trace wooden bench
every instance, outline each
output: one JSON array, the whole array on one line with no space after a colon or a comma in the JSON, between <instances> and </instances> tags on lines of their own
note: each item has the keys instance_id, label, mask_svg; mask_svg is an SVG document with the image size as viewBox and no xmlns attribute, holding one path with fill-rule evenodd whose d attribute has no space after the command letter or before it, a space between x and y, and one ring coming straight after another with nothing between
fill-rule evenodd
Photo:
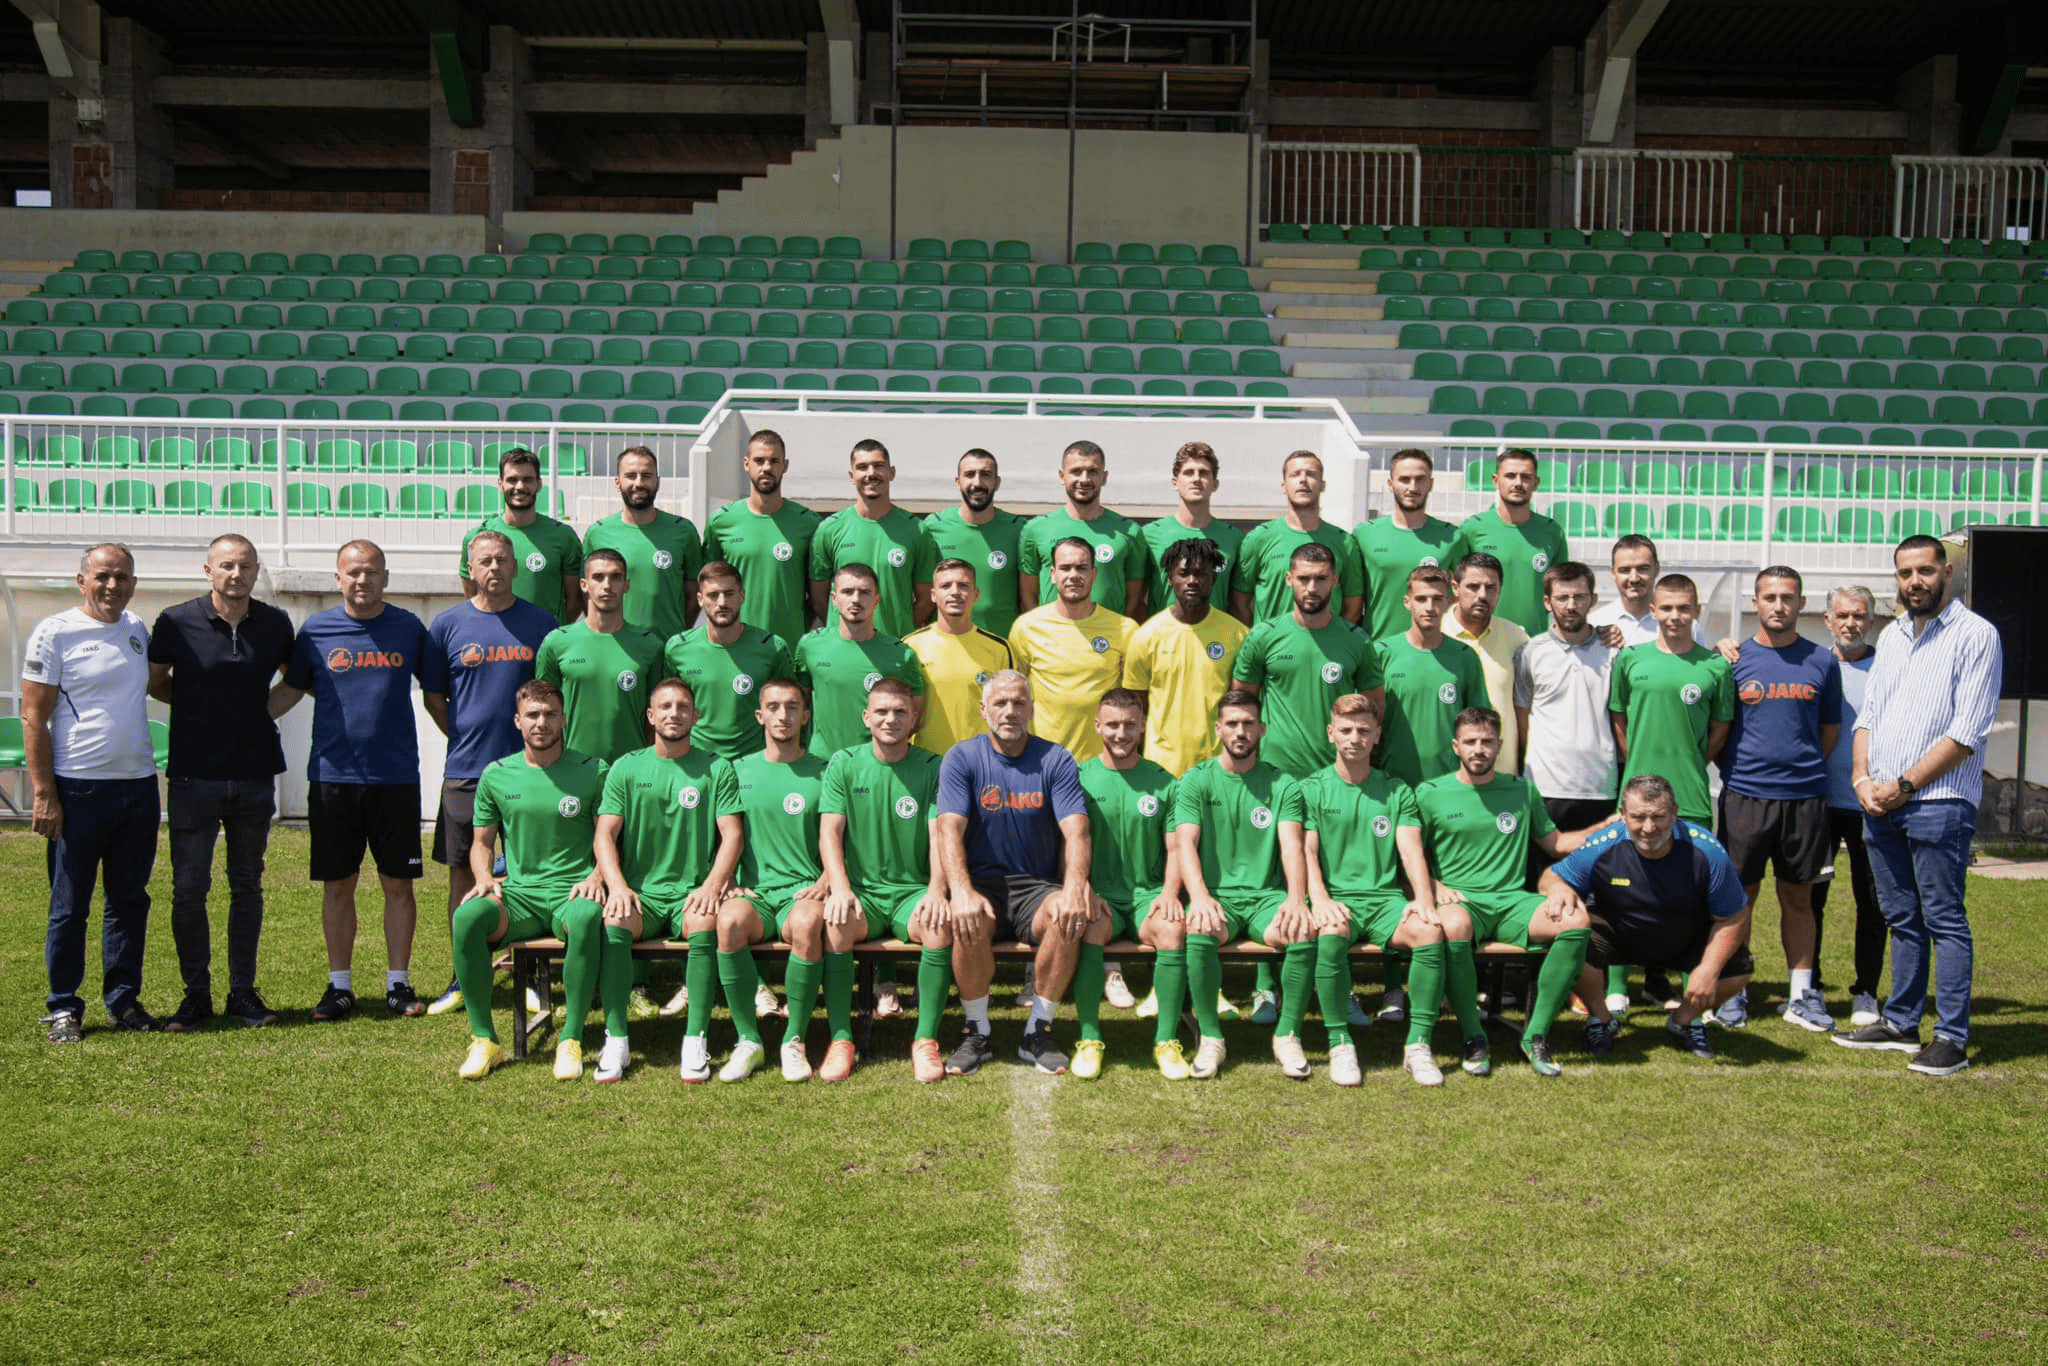
<instances>
[{"instance_id":1,"label":"wooden bench","mask_svg":"<svg viewBox=\"0 0 2048 1366\"><path fill-rule=\"evenodd\" d=\"M526 1056L529 1026L525 987L534 986L543 1001L551 1000L553 965L563 957L565 945L557 938L537 938L499 947L510 952L514 1005L513 1058ZM885 962L916 962L923 949L917 944L895 938L859 943L853 951L858 969L856 1000L860 1041L864 1054L872 1016L876 965ZM1526 966L1542 952L1488 941L1474 950L1498 998L1499 984L1509 966ZM683 961L688 947L683 941L652 941L634 946L633 957L650 961ZM1238 942L1220 950L1224 962L1252 962L1279 958L1280 951L1260 943ZM1105 957L1121 960L1149 959L1156 952L1151 946L1128 940L1117 940L1105 945ZM1036 957L1036 947L1019 942L996 941L992 949L997 962L1030 962ZM1371 945L1357 944L1349 952L1354 962L1401 957ZM793 950L786 942L774 941L752 945L752 952L786 956Z\"/></svg>"}]
</instances>

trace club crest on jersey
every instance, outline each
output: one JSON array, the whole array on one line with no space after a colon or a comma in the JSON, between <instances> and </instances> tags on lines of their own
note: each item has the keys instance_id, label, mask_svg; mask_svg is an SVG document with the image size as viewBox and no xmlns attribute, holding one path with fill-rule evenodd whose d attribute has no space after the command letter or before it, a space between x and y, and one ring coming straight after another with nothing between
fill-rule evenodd
<instances>
[{"instance_id":1,"label":"club crest on jersey","mask_svg":"<svg viewBox=\"0 0 2048 1366\"><path fill-rule=\"evenodd\" d=\"M1438 695L1441 703L1445 705L1456 705L1458 698L1457 688L1455 682L1446 682L1440 687Z\"/></svg>"},{"instance_id":2,"label":"club crest on jersey","mask_svg":"<svg viewBox=\"0 0 2048 1366\"><path fill-rule=\"evenodd\" d=\"M774 559L781 562L786 562L791 560L793 556L793 547L787 541L778 541L772 548L771 553Z\"/></svg>"},{"instance_id":3,"label":"club crest on jersey","mask_svg":"<svg viewBox=\"0 0 2048 1366\"><path fill-rule=\"evenodd\" d=\"M665 550L656 550L652 558L653 566L659 570L665 570L671 568L674 562L671 553Z\"/></svg>"},{"instance_id":4,"label":"club crest on jersey","mask_svg":"<svg viewBox=\"0 0 2048 1366\"><path fill-rule=\"evenodd\" d=\"M987 671L977 671L975 678L975 682L977 687L985 688L991 676Z\"/></svg>"},{"instance_id":5,"label":"club crest on jersey","mask_svg":"<svg viewBox=\"0 0 2048 1366\"><path fill-rule=\"evenodd\" d=\"M1148 818L1157 815L1160 809L1160 804L1156 796L1149 794L1144 794L1139 797L1137 804L1137 809L1140 815Z\"/></svg>"},{"instance_id":6,"label":"club crest on jersey","mask_svg":"<svg viewBox=\"0 0 2048 1366\"><path fill-rule=\"evenodd\" d=\"M580 800L576 795L565 795L558 803L557 809L559 815L565 818L573 818L580 814L582 808Z\"/></svg>"},{"instance_id":7,"label":"club crest on jersey","mask_svg":"<svg viewBox=\"0 0 2048 1366\"><path fill-rule=\"evenodd\" d=\"M1500 833L1512 835L1519 827L1519 818L1514 812L1502 812L1496 817L1495 824Z\"/></svg>"},{"instance_id":8,"label":"club crest on jersey","mask_svg":"<svg viewBox=\"0 0 2048 1366\"><path fill-rule=\"evenodd\" d=\"M743 673L738 673L732 680L732 690L738 695L744 696L752 692L755 686L754 681L750 675Z\"/></svg>"},{"instance_id":9,"label":"club crest on jersey","mask_svg":"<svg viewBox=\"0 0 2048 1366\"><path fill-rule=\"evenodd\" d=\"M1438 567L1440 562L1437 557L1430 555L1425 555L1420 559L1418 567Z\"/></svg>"},{"instance_id":10,"label":"club crest on jersey","mask_svg":"<svg viewBox=\"0 0 2048 1366\"><path fill-rule=\"evenodd\" d=\"M1114 547L1105 543L1096 545L1094 553L1097 563L1106 564L1112 562L1115 557Z\"/></svg>"},{"instance_id":11,"label":"club crest on jersey","mask_svg":"<svg viewBox=\"0 0 2048 1366\"><path fill-rule=\"evenodd\" d=\"M1321 680L1327 685L1336 685L1342 676L1342 666L1336 661L1327 661L1321 666L1320 673Z\"/></svg>"},{"instance_id":12,"label":"club crest on jersey","mask_svg":"<svg viewBox=\"0 0 2048 1366\"><path fill-rule=\"evenodd\" d=\"M701 801L701 794L700 789L694 786L685 786L679 790L677 799L680 807L687 810L692 810L698 807Z\"/></svg>"},{"instance_id":13,"label":"club crest on jersey","mask_svg":"<svg viewBox=\"0 0 2048 1366\"><path fill-rule=\"evenodd\" d=\"M869 672L864 678L862 688L864 693L871 691L884 676L880 671Z\"/></svg>"},{"instance_id":14,"label":"club crest on jersey","mask_svg":"<svg viewBox=\"0 0 2048 1366\"><path fill-rule=\"evenodd\" d=\"M1384 814L1375 817L1372 823L1372 831L1375 837L1384 838L1388 836L1392 828L1390 819Z\"/></svg>"},{"instance_id":15,"label":"club crest on jersey","mask_svg":"<svg viewBox=\"0 0 2048 1366\"><path fill-rule=\"evenodd\" d=\"M544 553L539 551L533 551L526 556L524 562L526 568L532 572L539 572L545 569L547 561Z\"/></svg>"},{"instance_id":16,"label":"club crest on jersey","mask_svg":"<svg viewBox=\"0 0 2048 1366\"><path fill-rule=\"evenodd\" d=\"M141 641L136 637L132 635L127 638L127 642L132 652L138 655L143 654L143 646Z\"/></svg>"},{"instance_id":17,"label":"club crest on jersey","mask_svg":"<svg viewBox=\"0 0 2048 1366\"><path fill-rule=\"evenodd\" d=\"M1211 642L1206 649L1207 656L1212 660L1222 660L1226 649L1221 642Z\"/></svg>"},{"instance_id":18,"label":"club crest on jersey","mask_svg":"<svg viewBox=\"0 0 2048 1366\"><path fill-rule=\"evenodd\" d=\"M1006 567L1009 561L1006 552L999 550L992 550L988 555L987 560L988 568L1000 570Z\"/></svg>"},{"instance_id":19,"label":"club crest on jersey","mask_svg":"<svg viewBox=\"0 0 2048 1366\"><path fill-rule=\"evenodd\" d=\"M1262 830L1269 828L1272 824L1274 817L1270 808L1261 805L1254 808L1249 819L1253 827Z\"/></svg>"},{"instance_id":20,"label":"club crest on jersey","mask_svg":"<svg viewBox=\"0 0 2048 1366\"><path fill-rule=\"evenodd\" d=\"M887 561L891 567L901 567L907 563L907 553L902 547L892 547L887 554Z\"/></svg>"},{"instance_id":21,"label":"club crest on jersey","mask_svg":"<svg viewBox=\"0 0 2048 1366\"><path fill-rule=\"evenodd\" d=\"M1097 636L1092 639L1091 644L1093 651L1098 654L1103 654L1108 651L1110 644L1106 637Z\"/></svg>"},{"instance_id":22,"label":"club crest on jersey","mask_svg":"<svg viewBox=\"0 0 2048 1366\"><path fill-rule=\"evenodd\" d=\"M899 818L907 820L915 817L918 809L917 800L912 796L906 794L898 798L894 807L895 813Z\"/></svg>"},{"instance_id":23,"label":"club crest on jersey","mask_svg":"<svg viewBox=\"0 0 2048 1366\"><path fill-rule=\"evenodd\" d=\"M1550 566L1550 558L1547 552L1539 551L1532 555L1531 562L1532 568L1539 573L1544 572Z\"/></svg>"},{"instance_id":24,"label":"club crest on jersey","mask_svg":"<svg viewBox=\"0 0 2048 1366\"><path fill-rule=\"evenodd\" d=\"M619 692L631 692L637 687L638 679L637 673L632 670L625 670L618 674L616 681Z\"/></svg>"},{"instance_id":25,"label":"club crest on jersey","mask_svg":"<svg viewBox=\"0 0 2048 1366\"><path fill-rule=\"evenodd\" d=\"M1701 700L1703 693L1699 685L1694 683L1687 683L1680 690L1681 701L1686 705L1690 706L1695 705Z\"/></svg>"},{"instance_id":26,"label":"club crest on jersey","mask_svg":"<svg viewBox=\"0 0 2048 1366\"><path fill-rule=\"evenodd\" d=\"M806 800L803 794L798 792L792 792L784 796L782 807L785 813L793 816L802 814L806 807Z\"/></svg>"}]
</instances>

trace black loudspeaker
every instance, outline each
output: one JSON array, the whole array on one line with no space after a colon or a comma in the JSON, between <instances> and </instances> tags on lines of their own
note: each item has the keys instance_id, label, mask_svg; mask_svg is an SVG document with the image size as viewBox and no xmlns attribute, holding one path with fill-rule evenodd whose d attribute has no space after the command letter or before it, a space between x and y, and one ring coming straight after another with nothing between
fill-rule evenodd
<instances>
[{"instance_id":1,"label":"black loudspeaker","mask_svg":"<svg viewBox=\"0 0 2048 1366\"><path fill-rule=\"evenodd\" d=\"M1969 546L1969 606L1996 627L2002 639L2004 674L2000 693L2001 699L2048 699L2048 528L1976 526L1971 528Z\"/></svg>"}]
</instances>

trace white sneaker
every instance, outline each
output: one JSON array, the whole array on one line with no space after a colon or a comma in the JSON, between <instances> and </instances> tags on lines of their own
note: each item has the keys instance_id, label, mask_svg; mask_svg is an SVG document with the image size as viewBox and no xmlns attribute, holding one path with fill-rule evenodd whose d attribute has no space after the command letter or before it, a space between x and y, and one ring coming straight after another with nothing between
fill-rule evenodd
<instances>
[{"instance_id":1,"label":"white sneaker","mask_svg":"<svg viewBox=\"0 0 2048 1366\"><path fill-rule=\"evenodd\" d=\"M1270 1024L1277 1021L1277 994L1269 991L1255 991L1251 997L1249 1019L1253 1024Z\"/></svg>"},{"instance_id":2,"label":"white sneaker","mask_svg":"<svg viewBox=\"0 0 2048 1366\"><path fill-rule=\"evenodd\" d=\"M781 1071L784 1082L799 1083L811 1078L813 1071L808 1061L804 1043L799 1039L791 1039L781 1047Z\"/></svg>"},{"instance_id":3,"label":"white sneaker","mask_svg":"<svg viewBox=\"0 0 2048 1366\"><path fill-rule=\"evenodd\" d=\"M1434 1060L1430 1045L1426 1042L1409 1045L1404 1049L1403 1062L1404 1069L1419 1085L1436 1087L1444 1085L1444 1075Z\"/></svg>"},{"instance_id":4,"label":"white sneaker","mask_svg":"<svg viewBox=\"0 0 2048 1366\"><path fill-rule=\"evenodd\" d=\"M746 1079L763 1066L765 1059L765 1047L758 1042L742 1039L737 1041L727 1063L718 1073L718 1081L723 1082L734 1082Z\"/></svg>"},{"instance_id":5,"label":"white sneaker","mask_svg":"<svg viewBox=\"0 0 2048 1366\"><path fill-rule=\"evenodd\" d=\"M1275 1035L1272 1044L1273 1055L1287 1077L1298 1080L1307 1079L1312 1072L1298 1035Z\"/></svg>"},{"instance_id":6,"label":"white sneaker","mask_svg":"<svg viewBox=\"0 0 2048 1366\"><path fill-rule=\"evenodd\" d=\"M1156 990L1151 990L1136 1006L1136 1015L1141 1018L1153 1018L1157 1016L1159 1008Z\"/></svg>"},{"instance_id":7,"label":"white sneaker","mask_svg":"<svg viewBox=\"0 0 2048 1366\"><path fill-rule=\"evenodd\" d=\"M583 1073L583 1062L581 1042L575 1039L565 1039L558 1042L552 1074L558 1081L577 1081Z\"/></svg>"},{"instance_id":8,"label":"white sneaker","mask_svg":"<svg viewBox=\"0 0 2048 1366\"><path fill-rule=\"evenodd\" d=\"M774 993L767 985L761 984L756 986L755 1009L757 1018L786 1018L786 1010Z\"/></svg>"},{"instance_id":9,"label":"white sneaker","mask_svg":"<svg viewBox=\"0 0 2048 1366\"><path fill-rule=\"evenodd\" d=\"M1347 1044L1334 1047L1329 1051L1328 1070L1330 1080L1339 1086L1354 1087L1362 1085L1362 1073L1355 1046Z\"/></svg>"},{"instance_id":10,"label":"white sneaker","mask_svg":"<svg viewBox=\"0 0 2048 1366\"><path fill-rule=\"evenodd\" d=\"M596 1071L595 1080L600 1083L611 1083L621 1080L630 1063L630 1049L629 1038L608 1036L600 1053Z\"/></svg>"},{"instance_id":11,"label":"white sneaker","mask_svg":"<svg viewBox=\"0 0 2048 1366\"><path fill-rule=\"evenodd\" d=\"M1611 1015L1618 1020L1626 1017L1630 1006L1630 998L1626 992L1608 993L1605 999L1605 1003Z\"/></svg>"},{"instance_id":12,"label":"white sneaker","mask_svg":"<svg viewBox=\"0 0 2048 1366\"><path fill-rule=\"evenodd\" d=\"M688 1006L688 989L686 985L678 988L669 1001L659 1008L658 1017L665 1019L675 1018L686 1013Z\"/></svg>"},{"instance_id":13,"label":"white sneaker","mask_svg":"<svg viewBox=\"0 0 2048 1366\"><path fill-rule=\"evenodd\" d=\"M1190 1076L1195 1079L1212 1079L1218 1074L1226 1056L1224 1039L1204 1036L1200 1040L1196 1056L1190 1071Z\"/></svg>"},{"instance_id":14,"label":"white sneaker","mask_svg":"<svg viewBox=\"0 0 2048 1366\"><path fill-rule=\"evenodd\" d=\"M463 994L459 985L451 982L447 990L432 1001L427 1008L427 1015L435 1016L451 1012L460 1008L463 1003Z\"/></svg>"},{"instance_id":15,"label":"white sneaker","mask_svg":"<svg viewBox=\"0 0 2048 1366\"><path fill-rule=\"evenodd\" d=\"M893 983L880 983L876 989L876 1001L873 1014L875 1019L889 1019L899 1017L904 1013L897 984Z\"/></svg>"},{"instance_id":16,"label":"white sneaker","mask_svg":"<svg viewBox=\"0 0 2048 1366\"><path fill-rule=\"evenodd\" d=\"M1219 989L1218 998L1218 1011L1220 1017L1234 1017L1239 1013L1236 1005Z\"/></svg>"},{"instance_id":17,"label":"white sneaker","mask_svg":"<svg viewBox=\"0 0 2048 1366\"><path fill-rule=\"evenodd\" d=\"M712 1074L709 1066L707 1040L704 1035L691 1035L684 1038L681 1050L680 1077L686 1083L701 1083L710 1080Z\"/></svg>"},{"instance_id":18,"label":"white sneaker","mask_svg":"<svg viewBox=\"0 0 2048 1366\"><path fill-rule=\"evenodd\" d=\"M1104 999L1107 1004L1117 1009L1124 1010L1132 1009L1136 1004L1136 999L1126 982L1121 970L1117 968L1109 971L1104 982Z\"/></svg>"},{"instance_id":19,"label":"white sneaker","mask_svg":"<svg viewBox=\"0 0 2048 1366\"><path fill-rule=\"evenodd\" d=\"M526 1003L529 1020L534 1019L546 1019L549 1014L548 1008L537 990L529 985L526 989Z\"/></svg>"}]
</instances>

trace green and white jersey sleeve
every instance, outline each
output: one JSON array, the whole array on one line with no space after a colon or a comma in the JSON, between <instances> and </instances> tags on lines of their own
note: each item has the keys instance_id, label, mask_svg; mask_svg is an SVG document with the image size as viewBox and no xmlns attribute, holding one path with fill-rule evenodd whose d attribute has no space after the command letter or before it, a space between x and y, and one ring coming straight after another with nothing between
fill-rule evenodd
<instances>
[{"instance_id":1,"label":"green and white jersey sleeve","mask_svg":"<svg viewBox=\"0 0 2048 1366\"><path fill-rule=\"evenodd\" d=\"M522 751L489 764L479 780L475 800L474 825L479 828L496 826L503 841L507 881L571 887L594 869L593 837L609 765L600 759L565 748L555 763L543 768L530 765Z\"/></svg>"},{"instance_id":2,"label":"green and white jersey sleeve","mask_svg":"<svg viewBox=\"0 0 2048 1366\"><path fill-rule=\"evenodd\" d=\"M766 745L762 725L756 718L759 686L771 678L794 676L795 665L780 640L762 629L742 624L740 639L727 646L711 640L708 626L701 624L669 639L664 652L664 672L690 684L700 716L692 731L692 743L731 761L759 751Z\"/></svg>"},{"instance_id":3,"label":"green and white jersey sleeve","mask_svg":"<svg viewBox=\"0 0 2048 1366\"><path fill-rule=\"evenodd\" d=\"M1488 693L1482 664L1476 651L1462 642L1446 638L1433 651L1416 647L1403 633L1377 642L1385 694L1386 714L1377 765L1413 787L1457 767L1452 747L1454 718L1466 707L1488 705Z\"/></svg>"},{"instance_id":4,"label":"green and white jersey sleeve","mask_svg":"<svg viewBox=\"0 0 2048 1366\"><path fill-rule=\"evenodd\" d=\"M1299 785L1304 831L1317 833L1324 881L1334 899L1403 892L1401 864L1395 834L1401 828L1420 828L1420 819L1412 790L1404 783L1375 768L1363 783L1352 784L1331 766L1303 779Z\"/></svg>"},{"instance_id":5,"label":"green and white jersey sleeve","mask_svg":"<svg viewBox=\"0 0 2048 1366\"><path fill-rule=\"evenodd\" d=\"M536 653L535 676L563 688L566 717L565 744L570 748L612 761L646 745L646 716L649 694L662 666L663 643L650 632L629 625L614 633L600 633L579 621L549 633Z\"/></svg>"},{"instance_id":6,"label":"green and white jersey sleeve","mask_svg":"<svg viewBox=\"0 0 2048 1366\"><path fill-rule=\"evenodd\" d=\"M929 886L931 867L929 826L935 818L940 756L913 746L896 764L883 763L870 741L843 749L833 756L824 778L821 810L846 817L844 845L847 874L856 896L879 905L893 905Z\"/></svg>"},{"instance_id":7,"label":"green and white jersey sleeve","mask_svg":"<svg viewBox=\"0 0 2048 1366\"><path fill-rule=\"evenodd\" d=\"M1279 852L1279 823L1286 800L1295 788L1295 781L1263 761L1243 776L1224 769L1219 758L1197 764L1180 780L1175 809L1175 827L1194 825L1200 828L1201 869L1210 894L1224 898L1285 889L1285 880Z\"/></svg>"},{"instance_id":8,"label":"green and white jersey sleeve","mask_svg":"<svg viewBox=\"0 0 2048 1366\"><path fill-rule=\"evenodd\" d=\"M668 904L679 903L707 877L718 848L717 822L720 816L742 814L732 764L698 748L677 759L664 758L651 746L618 759L611 768L603 792L599 814L621 817L623 825L619 841L620 867L628 883L639 895Z\"/></svg>"},{"instance_id":9,"label":"green and white jersey sleeve","mask_svg":"<svg viewBox=\"0 0 2048 1366\"><path fill-rule=\"evenodd\" d=\"M1167 769L1142 757L1132 769L1120 771L1110 768L1100 755L1078 767L1089 821L1093 854L1089 881L1098 895L1126 911L1142 911L1163 888L1165 877L1165 840L1173 825L1178 784Z\"/></svg>"},{"instance_id":10,"label":"green and white jersey sleeve","mask_svg":"<svg viewBox=\"0 0 2048 1366\"><path fill-rule=\"evenodd\" d=\"M825 761L805 752L793 763L776 763L758 751L734 762L735 780L746 825L739 884L753 890L785 892L815 884L822 873L818 850Z\"/></svg>"},{"instance_id":11,"label":"green and white jersey sleeve","mask_svg":"<svg viewBox=\"0 0 2048 1366\"><path fill-rule=\"evenodd\" d=\"M919 698L925 694L927 679L917 654L900 640L879 634L866 641L850 641L836 626L812 630L799 644L794 662L797 680L810 691L813 718L810 752L828 758L851 746L866 744L870 737L862 718L868 691L884 677L894 677L908 684Z\"/></svg>"},{"instance_id":12,"label":"green and white jersey sleeve","mask_svg":"<svg viewBox=\"0 0 2048 1366\"><path fill-rule=\"evenodd\" d=\"M1441 882L1461 892L1484 893L1520 892L1526 884L1530 843L1556 830L1535 786L1521 778L1497 772L1483 787L1466 784L1454 773L1431 780L1416 790L1416 801L1434 875Z\"/></svg>"},{"instance_id":13,"label":"green and white jersey sleeve","mask_svg":"<svg viewBox=\"0 0 2048 1366\"><path fill-rule=\"evenodd\" d=\"M1330 765L1336 756L1327 735L1330 708L1338 696L1366 692L1381 685L1381 660L1371 640L1357 627L1335 616L1327 626L1313 631L1301 625L1290 612L1256 625L1248 636L1234 663L1233 678L1260 688L1268 730L1261 746L1261 758L1297 779Z\"/></svg>"}]
</instances>

